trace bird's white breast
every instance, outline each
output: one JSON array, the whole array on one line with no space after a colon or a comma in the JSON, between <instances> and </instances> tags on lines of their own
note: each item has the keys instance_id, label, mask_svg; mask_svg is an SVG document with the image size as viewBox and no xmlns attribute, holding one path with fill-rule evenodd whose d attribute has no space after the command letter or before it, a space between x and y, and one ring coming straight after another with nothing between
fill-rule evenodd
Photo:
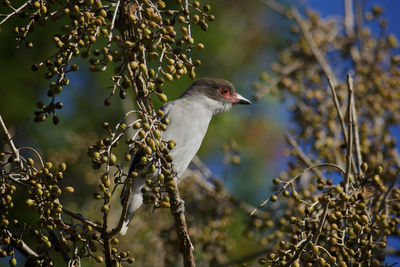
<instances>
[{"instance_id":1,"label":"bird's white breast","mask_svg":"<svg viewBox=\"0 0 400 267\"><path fill-rule=\"evenodd\" d=\"M169 119L169 124L166 131L163 134L163 139L166 141L173 139L176 141L176 145L174 149L171 150L170 154L173 159L174 168L177 173L178 177L180 177L198 151L208 128L209 123L213 115L211 111L198 102L194 102L184 98L182 98L171 102L164 107L165 116Z\"/></svg>"}]
</instances>

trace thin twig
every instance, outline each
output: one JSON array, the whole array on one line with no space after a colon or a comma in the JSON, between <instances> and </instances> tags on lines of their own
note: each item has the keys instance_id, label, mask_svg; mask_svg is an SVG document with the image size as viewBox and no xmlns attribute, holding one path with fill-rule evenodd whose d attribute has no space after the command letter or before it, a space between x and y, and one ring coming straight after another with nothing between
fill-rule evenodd
<instances>
[{"instance_id":1,"label":"thin twig","mask_svg":"<svg viewBox=\"0 0 400 267\"><path fill-rule=\"evenodd\" d=\"M362 174L361 165L363 162L361 152L360 140L359 133L357 116L355 104L354 95L354 87L352 79L351 81L347 81L349 82L348 86L351 87L351 91L353 92L353 100L351 104L352 121L353 125L354 139L354 143L357 161L357 166L358 172L360 175Z\"/></svg>"},{"instance_id":2,"label":"thin twig","mask_svg":"<svg viewBox=\"0 0 400 267\"><path fill-rule=\"evenodd\" d=\"M345 172L342 168L335 164L331 163L320 163L322 164L317 164L313 166L311 166L303 170L296 175L290 180L286 182L281 191L283 191L283 189L285 189L290 185L298 178L304 173L314 168L321 167L333 167L340 171L344 176ZM258 208L265 206L269 201L269 198L263 202L256 208L250 213L250 217L251 216L256 212L257 212Z\"/></svg>"},{"instance_id":3,"label":"thin twig","mask_svg":"<svg viewBox=\"0 0 400 267\"><path fill-rule=\"evenodd\" d=\"M345 143L347 143L347 134L346 130L344 117L342 113L337 95L335 87L336 87L331 78L332 77L327 77L328 81L330 89L331 89L332 97L339 119L342 130L343 136L344 141L345 139Z\"/></svg>"},{"instance_id":4,"label":"thin twig","mask_svg":"<svg viewBox=\"0 0 400 267\"><path fill-rule=\"evenodd\" d=\"M345 12L344 25L346 30L346 34L350 36L354 36L354 17L353 4L353 0L344 0Z\"/></svg>"},{"instance_id":5,"label":"thin twig","mask_svg":"<svg viewBox=\"0 0 400 267\"><path fill-rule=\"evenodd\" d=\"M29 150L35 153L35 154L39 160L42 168L44 167L44 163L42 157L41 157L39 152L33 148L31 147L21 147L17 150L19 151L23 150L26 149L24 150Z\"/></svg>"},{"instance_id":6,"label":"thin twig","mask_svg":"<svg viewBox=\"0 0 400 267\"><path fill-rule=\"evenodd\" d=\"M313 235L311 234L309 234L309 236L307 238L296 251L295 255L289 260L285 266L291 266L301 255L301 254L306 246L307 246L311 239Z\"/></svg>"},{"instance_id":7,"label":"thin twig","mask_svg":"<svg viewBox=\"0 0 400 267\"><path fill-rule=\"evenodd\" d=\"M265 86L259 90L257 92L254 96L254 99L257 101L270 91L269 89L275 87L279 82L281 80L276 77L272 77L268 82L267 86ZM282 68L279 72L279 74L283 76L287 76L291 73L301 68L304 64L301 60L296 60L289 65Z\"/></svg>"},{"instance_id":8,"label":"thin twig","mask_svg":"<svg viewBox=\"0 0 400 267\"><path fill-rule=\"evenodd\" d=\"M271 0L258 0L259 2L264 4L266 5L273 10L274 10L283 15L286 15L288 8L283 5L278 3L278 2Z\"/></svg>"},{"instance_id":9,"label":"thin twig","mask_svg":"<svg viewBox=\"0 0 400 267\"><path fill-rule=\"evenodd\" d=\"M49 233L52 242L51 242L54 246L55 244L55 250L57 250L61 252L63 259L66 264L70 264L68 263L71 262L71 258L70 257L60 242L59 237L56 235L60 233L53 230L49 231Z\"/></svg>"},{"instance_id":10,"label":"thin twig","mask_svg":"<svg viewBox=\"0 0 400 267\"><path fill-rule=\"evenodd\" d=\"M353 158L352 156L353 142L353 119L351 105L352 107L353 97L353 88L352 86L353 80L350 74L347 75L348 91L348 95L349 93L348 100L347 114L348 120L348 136L347 145L346 166L346 170L344 182L345 184L345 192L348 193L350 172Z\"/></svg>"},{"instance_id":11,"label":"thin twig","mask_svg":"<svg viewBox=\"0 0 400 267\"><path fill-rule=\"evenodd\" d=\"M310 32L307 28L306 24L296 8L291 10L297 23L307 42L310 47L313 54L317 60L328 80L332 93L333 100L337 111L342 129L344 140L347 141L347 136L344 118L342 114L336 92L336 88L339 83L330 66L322 53L315 43L313 38ZM258 0L262 3L282 14L287 14L288 9L282 5L274 1L270 0Z\"/></svg>"},{"instance_id":12,"label":"thin twig","mask_svg":"<svg viewBox=\"0 0 400 267\"><path fill-rule=\"evenodd\" d=\"M338 114L342 129L343 135L345 140L347 140L347 136L344 118L341 111L339 101L336 92L336 88L339 83L330 66L322 53L315 43L313 38L309 30L308 30L305 22L297 10L298 9L293 9L293 12L295 19L299 26L307 42L310 47L312 52L317 60L328 80L332 93L333 100Z\"/></svg>"},{"instance_id":13,"label":"thin twig","mask_svg":"<svg viewBox=\"0 0 400 267\"><path fill-rule=\"evenodd\" d=\"M198 169L200 170L203 175L204 175L206 179L211 179L212 177L213 179L211 170L204 164L200 158L197 155L192 159L191 164L192 164Z\"/></svg>"},{"instance_id":14,"label":"thin twig","mask_svg":"<svg viewBox=\"0 0 400 267\"><path fill-rule=\"evenodd\" d=\"M391 183L388 189L385 193L380 205L379 209L380 211L386 208L387 199L388 199L395 186L397 182L400 177L400 166L396 173L394 178L393 178Z\"/></svg>"},{"instance_id":15,"label":"thin twig","mask_svg":"<svg viewBox=\"0 0 400 267\"><path fill-rule=\"evenodd\" d=\"M102 230L101 226L87 219L86 219L82 216L81 215L68 210L69 209L62 208L62 211L66 214L73 218L82 222L94 228L95 230L100 231Z\"/></svg>"},{"instance_id":16,"label":"thin twig","mask_svg":"<svg viewBox=\"0 0 400 267\"><path fill-rule=\"evenodd\" d=\"M302 150L294 138L289 134L285 134L285 137L287 141L295 150L302 161L309 167L315 165L311 160ZM316 176L320 179L325 180L327 180L319 169L312 169L312 170Z\"/></svg>"},{"instance_id":17,"label":"thin twig","mask_svg":"<svg viewBox=\"0 0 400 267\"><path fill-rule=\"evenodd\" d=\"M113 31L115 23L116 18L118 11L120 3L120 0L118 0L118 1L115 8L111 24L110 28L110 32L108 38L109 47L111 45L111 41L113 36Z\"/></svg>"},{"instance_id":18,"label":"thin twig","mask_svg":"<svg viewBox=\"0 0 400 267\"><path fill-rule=\"evenodd\" d=\"M101 226L96 223L89 220L85 218L81 215L73 212L65 208L62 208L63 213L64 213L69 216L90 226L94 228L96 230L100 232L102 230ZM9 177L12 181L25 188L29 188L31 186L17 179L10 175Z\"/></svg>"},{"instance_id":19,"label":"thin twig","mask_svg":"<svg viewBox=\"0 0 400 267\"><path fill-rule=\"evenodd\" d=\"M215 194L216 193L216 189L213 182L214 181L220 179L217 177L207 177L203 172L203 170L200 170L200 173L202 176L198 175L199 173L198 171L192 171L186 176L189 176L191 180L192 181L196 182L201 188L205 190L211 194ZM255 208L254 206L247 203L248 202L241 201L237 199L227 191L223 190L224 191L218 191L218 194L223 194L223 196L226 196L233 205L247 213L251 213ZM258 211L255 215L261 216L265 214ZM210 179L210 182L206 181Z\"/></svg>"},{"instance_id":20,"label":"thin twig","mask_svg":"<svg viewBox=\"0 0 400 267\"><path fill-rule=\"evenodd\" d=\"M224 263L214 266L217 267L221 267L236 266L240 266L239 264L260 256L267 253L271 251L271 247L267 247L260 250L241 257L233 260L229 262Z\"/></svg>"},{"instance_id":21,"label":"thin twig","mask_svg":"<svg viewBox=\"0 0 400 267\"><path fill-rule=\"evenodd\" d=\"M0 25L7 21L9 19L13 16L17 14L28 5L31 3L31 0L30 0L26 2L18 8L16 9L14 9L14 11L6 16L0 23Z\"/></svg>"},{"instance_id":22,"label":"thin twig","mask_svg":"<svg viewBox=\"0 0 400 267\"><path fill-rule=\"evenodd\" d=\"M328 80L331 89L334 102L336 108L338 113L342 128L344 139L347 140L346 130L344 119L342 114L337 96L335 91L338 84L338 80L334 74L330 66L322 53L315 43L312 36L305 23L305 22L295 7L292 12L297 23L307 42L310 47L312 52L320 65L326 76ZM284 14L286 13L288 9L282 5L274 1L270 0L259 0L260 2L265 4L272 9Z\"/></svg>"},{"instance_id":23,"label":"thin twig","mask_svg":"<svg viewBox=\"0 0 400 267\"><path fill-rule=\"evenodd\" d=\"M3 134L5 135L7 143L14 156L15 161L19 163L20 164L20 168L23 169L23 165L21 160L20 159L19 151L18 150L15 146L5 124L1 115L0 116L0 126Z\"/></svg>"},{"instance_id":24,"label":"thin twig","mask_svg":"<svg viewBox=\"0 0 400 267\"><path fill-rule=\"evenodd\" d=\"M190 18L190 14L188 13L186 17L186 18L188 21L187 30L188 28L188 37L191 38L191 27ZM189 62L192 63L191 49L190 45L188 49L189 53ZM188 0L185 0L185 9L188 10L189 6Z\"/></svg>"},{"instance_id":25,"label":"thin twig","mask_svg":"<svg viewBox=\"0 0 400 267\"><path fill-rule=\"evenodd\" d=\"M30 258L29 257L33 258L37 258L40 256L36 252L25 243L22 239L14 237L10 231L7 231L7 235L9 236L13 246L14 247L26 258Z\"/></svg>"},{"instance_id":26,"label":"thin twig","mask_svg":"<svg viewBox=\"0 0 400 267\"><path fill-rule=\"evenodd\" d=\"M216 180L220 180L220 178L212 175L211 171L202 161L198 156L195 156L191 163L199 170L203 177L198 176L192 171L189 175L191 178L193 180L204 189L211 193L215 193L215 187L214 185ZM220 194L224 194L228 197L230 202L237 207L247 213L251 213L255 208L254 206L246 202L236 199L231 193L226 190L217 193ZM265 213L259 212L256 215L262 216Z\"/></svg>"},{"instance_id":27,"label":"thin twig","mask_svg":"<svg viewBox=\"0 0 400 267\"><path fill-rule=\"evenodd\" d=\"M292 11L295 19L299 26L301 31L306 39L307 42L310 47L312 52L320 65L326 76L330 79L332 83L334 88L339 84L337 79L332 70L330 66L322 53L315 43L311 33L307 28L305 21L303 19L299 13L297 9L294 8Z\"/></svg>"},{"instance_id":28,"label":"thin twig","mask_svg":"<svg viewBox=\"0 0 400 267\"><path fill-rule=\"evenodd\" d=\"M165 54L165 49L164 47L161 53L159 61L159 65L157 69L156 77L158 77L159 74L162 69L162 65Z\"/></svg>"},{"instance_id":29,"label":"thin twig","mask_svg":"<svg viewBox=\"0 0 400 267\"><path fill-rule=\"evenodd\" d=\"M346 32L347 35L350 39L352 41L350 49L350 54L353 60L353 62L359 62L360 58L360 52L358 48L355 44L356 39L355 28L355 21L354 10L353 5L354 7L354 1L352 0L344 0L345 14L344 25Z\"/></svg>"},{"instance_id":30,"label":"thin twig","mask_svg":"<svg viewBox=\"0 0 400 267\"><path fill-rule=\"evenodd\" d=\"M355 0L355 26L355 32L357 40L357 42L360 48L359 47L360 54L358 59L363 58L365 55L365 43L364 38L362 32L364 29L364 24L363 20L364 16L363 6L361 2L361 0Z\"/></svg>"},{"instance_id":31,"label":"thin twig","mask_svg":"<svg viewBox=\"0 0 400 267\"><path fill-rule=\"evenodd\" d=\"M319 237L322 232L323 227L325 223L326 218L329 205L329 201L328 200L325 206L323 211L323 215L322 215L323 217L321 223L318 228L317 233L313 238L312 243L315 244L318 242Z\"/></svg>"}]
</instances>

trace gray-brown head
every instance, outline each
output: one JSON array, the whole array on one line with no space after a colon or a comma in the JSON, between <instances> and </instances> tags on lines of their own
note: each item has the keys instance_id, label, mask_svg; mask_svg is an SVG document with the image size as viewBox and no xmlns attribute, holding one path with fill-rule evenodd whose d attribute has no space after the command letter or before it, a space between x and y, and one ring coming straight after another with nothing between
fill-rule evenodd
<instances>
[{"instance_id":1,"label":"gray-brown head","mask_svg":"<svg viewBox=\"0 0 400 267\"><path fill-rule=\"evenodd\" d=\"M251 101L245 98L236 92L234 85L228 81L220 78L202 78L193 82L191 86L183 93L181 97L190 97L197 98L201 101L207 101L210 106L210 108L215 109L215 113L220 113L228 110L235 104L251 104ZM204 96L206 99L204 100Z\"/></svg>"}]
</instances>

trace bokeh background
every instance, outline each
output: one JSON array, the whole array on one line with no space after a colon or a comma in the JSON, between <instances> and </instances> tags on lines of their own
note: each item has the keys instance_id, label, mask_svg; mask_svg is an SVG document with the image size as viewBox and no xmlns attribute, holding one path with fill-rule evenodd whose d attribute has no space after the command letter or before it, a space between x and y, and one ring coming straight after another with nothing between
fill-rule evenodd
<instances>
[{"instance_id":1,"label":"bokeh background","mask_svg":"<svg viewBox=\"0 0 400 267\"><path fill-rule=\"evenodd\" d=\"M109 73L92 73L82 64L80 71L70 74L71 84L65 88L59 99L65 106L58 114L61 120L58 126L54 126L50 120L40 124L33 122L33 113L36 101L46 99L46 81L43 77L44 73L30 71L31 65L40 61L54 50L49 33L55 32L58 28L50 28L44 31L36 29L32 37L36 40L35 49L15 48L16 43L9 31L18 23L13 18L0 34L0 113L13 134L17 145L35 147L48 159L67 162L69 167L65 177L65 182L76 187L74 198L66 199L70 208L93 208L92 204L86 204L95 186L97 174L91 172L90 158L86 156L87 148L102 132L102 122L107 121L118 121L124 111L133 107L131 103L124 103L116 97L110 107L104 107L103 102L109 93L107 86L111 84ZM221 115L213 120L198 155L211 170L213 175L221 178L233 196L254 206L269 197L271 181L286 167L284 134L290 124L290 115L286 103L273 96L267 95L251 106L237 107L227 114ZM233 82L240 93L250 98L254 93L252 86L262 72L270 72L271 64L277 57L279 50L290 44L289 22L283 17L257 1L221 0L210 3L216 19L205 33L195 28L198 40L206 45L205 49L195 53L196 57L202 60L203 64L198 70L197 77L215 76L224 78ZM289 5L296 5L303 12L307 7L316 10L322 17L333 16L344 17L343 1L331 0L304 0L302 1L284 1ZM400 2L396 0L382 0L378 1L366 0L367 8L377 3L383 6L388 23L388 31L400 37ZM233 139L240 148L241 163L237 165L227 163L222 146ZM166 91L170 100L178 97L191 83L190 79L184 78L167 85ZM398 257L391 256L387 258L387 264L394 264L400 261ZM392 246L400 246L399 240L390 240ZM128 98L124 102L132 102L132 98ZM27 211L24 216L29 217L31 213Z\"/></svg>"}]
</instances>

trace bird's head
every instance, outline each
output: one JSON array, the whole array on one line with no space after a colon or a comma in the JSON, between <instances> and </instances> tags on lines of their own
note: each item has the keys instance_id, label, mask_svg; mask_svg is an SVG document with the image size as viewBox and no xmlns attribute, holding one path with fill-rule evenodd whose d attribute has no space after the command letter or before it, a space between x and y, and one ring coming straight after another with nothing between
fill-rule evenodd
<instances>
[{"instance_id":1,"label":"bird's head","mask_svg":"<svg viewBox=\"0 0 400 267\"><path fill-rule=\"evenodd\" d=\"M238 104L251 104L251 101L245 98L236 92L235 87L230 82L220 78L202 78L193 82L193 83L184 93L181 97L190 97L195 99L201 102L209 108L215 114L221 113L226 111L230 109L233 105Z\"/></svg>"}]
</instances>

